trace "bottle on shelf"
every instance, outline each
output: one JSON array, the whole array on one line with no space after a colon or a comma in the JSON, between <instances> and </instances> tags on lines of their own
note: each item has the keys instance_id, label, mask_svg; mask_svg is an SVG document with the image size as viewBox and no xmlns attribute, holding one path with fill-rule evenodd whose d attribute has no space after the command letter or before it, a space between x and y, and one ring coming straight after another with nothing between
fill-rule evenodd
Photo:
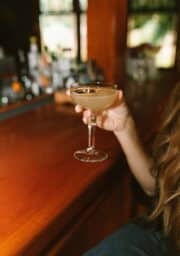
<instances>
[{"instance_id":1,"label":"bottle on shelf","mask_svg":"<svg viewBox=\"0 0 180 256\"><path fill-rule=\"evenodd\" d=\"M54 90L56 90L64 87L63 78L63 77L59 69L59 62L58 64L59 57L58 55L52 52L51 54L52 66L52 83Z\"/></svg>"},{"instance_id":2,"label":"bottle on shelf","mask_svg":"<svg viewBox=\"0 0 180 256\"><path fill-rule=\"evenodd\" d=\"M40 57L39 70L39 83L42 89L46 94L47 92L47 91L51 90L52 86L52 62L51 55L47 46L44 46L42 50L42 53Z\"/></svg>"},{"instance_id":3,"label":"bottle on shelf","mask_svg":"<svg viewBox=\"0 0 180 256\"><path fill-rule=\"evenodd\" d=\"M19 79L17 75L14 75L11 79L10 89L9 94L9 102L12 103L16 102L23 99L24 95L24 90L23 85Z\"/></svg>"},{"instance_id":4,"label":"bottle on shelf","mask_svg":"<svg viewBox=\"0 0 180 256\"><path fill-rule=\"evenodd\" d=\"M5 58L3 57L5 56L3 47L0 45L0 60Z\"/></svg>"},{"instance_id":5,"label":"bottle on shelf","mask_svg":"<svg viewBox=\"0 0 180 256\"><path fill-rule=\"evenodd\" d=\"M28 64L29 70L30 84L27 78L25 84L27 91L26 99L29 100L36 96L40 95L41 91L40 85L41 87L40 80L40 65L41 57L39 51L37 42L37 38L35 36L31 36L33 37L30 37L30 49L28 55Z\"/></svg>"},{"instance_id":6,"label":"bottle on shelf","mask_svg":"<svg viewBox=\"0 0 180 256\"><path fill-rule=\"evenodd\" d=\"M33 35L30 39L30 49L28 55L28 60L29 72L30 74L33 78L38 80L39 72L39 62L40 56L37 43L37 38L34 36Z\"/></svg>"}]
</instances>

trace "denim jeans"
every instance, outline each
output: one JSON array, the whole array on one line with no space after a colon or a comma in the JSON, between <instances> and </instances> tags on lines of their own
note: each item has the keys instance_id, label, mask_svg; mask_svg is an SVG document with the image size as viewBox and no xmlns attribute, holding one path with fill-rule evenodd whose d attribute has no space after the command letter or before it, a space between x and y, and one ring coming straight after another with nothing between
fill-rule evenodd
<instances>
[{"instance_id":1,"label":"denim jeans","mask_svg":"<svg viewBox=\"0 0 180 256\"><path fill-rule=\"evenodd\" d=\"M82 255L83 256L167 256L167 241L160 232L147 229L140 225L132 223L123 226L123 227L108 237L99 244L94 248Z\"/></svg>"}]
</instances>

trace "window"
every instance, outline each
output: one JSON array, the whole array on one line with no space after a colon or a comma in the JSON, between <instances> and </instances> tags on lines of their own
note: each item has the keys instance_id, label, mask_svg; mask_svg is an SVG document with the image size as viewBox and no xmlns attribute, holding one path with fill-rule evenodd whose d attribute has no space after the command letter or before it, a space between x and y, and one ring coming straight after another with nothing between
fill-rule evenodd
<instances>
[{"instance_id":1,"label":"window","mask_svg":"<svg viewBox=\"0 0 180 256\"><path fill-rule=\"evenodd\" d=\"M176 32L177 16L176 12L177 8L177 0L158 0L154 1L144 0L130 0L129 3L129 12L128 27L127 44L129 48L136 47L145 44L149 44L149 46L154 47L155 63L157 68L169 68L173 67L175 63L177 35Z\"/></svg>"},{"instance_id":2,"label":"window","mask_svg":"<svg viewBox=\"0 0 180 256\"><path fill-rule=\"evenodd\" d=\"M87 0L40 0L40 25L41 41L42 47L47 46L50 52L61 54L63 51L63 49L68 49L68 53L70 58L76 58L79 53L82 60L86 60L87 51L86 42L87 31L86 26L86 20ZM77 41L79 40L78 35L78 28L80 32L80 43ZM80 19L80 23L78 22L78 18ZM79 10L76 8L79 7Z\"/></svg>"}]
</instances>

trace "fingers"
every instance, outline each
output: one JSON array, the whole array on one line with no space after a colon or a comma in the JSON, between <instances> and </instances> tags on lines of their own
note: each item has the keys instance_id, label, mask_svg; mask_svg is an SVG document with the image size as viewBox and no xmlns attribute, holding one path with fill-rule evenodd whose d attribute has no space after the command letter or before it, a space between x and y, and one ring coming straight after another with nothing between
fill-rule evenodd
<instances>
[{"instance_id":1,"label":"fingers","mask_svg":"<svg viewBox=\"0 0 180 256\"><path fill-rule=\"evenodd\" d=\"M88 124L89 119L91 114L90 110L85 110L81 107L83 106L77 105L75 107L75 111L76 113L80 113L83 112L83 118L82 119L85 124Z\"/></svg>"},{"instance_id":2,"label":"fingers","mask_svg":"<svg viewBox=\"0 0 180 256\"><path fill-rule=\"evenodd\" d=\"M75 112L79 113L83 111L83 109L80 105L76 105L75 108Z\"/></svg>"},{"instance_id":3,"label":"fingers","mask_svg":"<svg viewBox=\"0 0 180 256\"><path fill-rule=\"evenodd\" d=\"M121 102L123 99L123 91L121 90L119 90L118 95L118 100Z\"/></svg>"},{"instance_id":4,"label":"fingers","mask_svg":"<svg viewBox=\"0 0 180 256\"><path fill-rule=\"evenodd\" d=\"M112 108L119 106L124 100L123 93L123 92L124 91L120 90L119 89L117 97L114 103L111 107Z\"/></svg>"},{"instance_id":5,"label":"fingers","mask_svg":"<svg viewBox=\"0 0 180 256\"><path fill-rule=\"evenodd\" d=\"M90 110L85 110L83 113L83 118L82 119L85 124L88 124L91 116L91 114Z\"/></svg>"},{"instance_id":6,"label":"fingers","mask_svg":"<svg viewBox=\"0 0 180 256\"><path fill-rule=\"evenodd\" d=\"M105 116L102 115L98 115L96 118L96 124L99 128L103 128L103 124Z\"/></svg>"},{"instance_id":7,"label":"fingers","mask_svg":"<svg viewBox=\"0 0 180 256\"><path fill-rule=\"evenodd\" d=\"M123 98L123 92L124 91L120 90L119 89L118 94L115 104L116 105L120 105L124 99L123 100L124 96Z\"/></svg>"}]
</instances>

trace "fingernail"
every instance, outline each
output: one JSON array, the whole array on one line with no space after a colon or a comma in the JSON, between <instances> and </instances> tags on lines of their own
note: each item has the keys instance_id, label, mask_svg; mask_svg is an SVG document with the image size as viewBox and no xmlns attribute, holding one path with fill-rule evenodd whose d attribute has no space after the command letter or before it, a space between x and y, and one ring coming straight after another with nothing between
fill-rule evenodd
<instances>
[{"instance_id":1,"label":"fingernail","mask_svg":"<svg viewBox=\"0 0 180 256\"><path fill-rule=\"evenodd\" d=\"M82 119L85 124L87 124L87 120L88 119L84 118Z\"/></svg>"}]
</instances>

